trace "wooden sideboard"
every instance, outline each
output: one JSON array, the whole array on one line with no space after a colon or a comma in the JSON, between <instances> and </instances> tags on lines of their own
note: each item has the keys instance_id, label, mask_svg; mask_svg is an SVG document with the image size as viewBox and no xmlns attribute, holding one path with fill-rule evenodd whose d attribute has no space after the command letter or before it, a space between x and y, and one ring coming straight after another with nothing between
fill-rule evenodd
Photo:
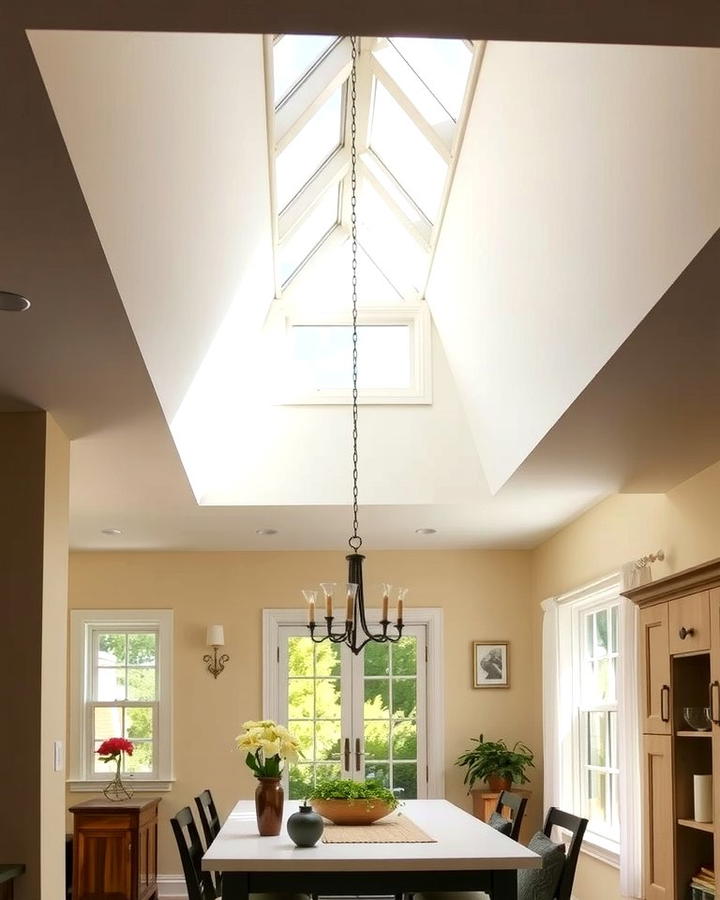
<instances>
[{"instance_id":1,"label":"wooden sideboard","mask_svg":"<svg viewBox=\"0 0 720 900\"><path fill-rule=\"evenodd\" d=\"M13 900L13 886L15 879L22 875L25 870L25 866L21 864L4 864L0 863L0 900Z\"/></svg>"},{"instance_id":2,"label":"wooden sideboard","mask_svg":"<svg viewBox=\"0 0 720 900\"><path fill-rule=\"evenodd\" d=\"M70 807L74 817L73 846L73 900L96 900L101 897L111 900L149 900L157 897L157 831L159 798L152 797L147 799L112 802L105 800L89 800Z\"/></svg>"}]
</instances>

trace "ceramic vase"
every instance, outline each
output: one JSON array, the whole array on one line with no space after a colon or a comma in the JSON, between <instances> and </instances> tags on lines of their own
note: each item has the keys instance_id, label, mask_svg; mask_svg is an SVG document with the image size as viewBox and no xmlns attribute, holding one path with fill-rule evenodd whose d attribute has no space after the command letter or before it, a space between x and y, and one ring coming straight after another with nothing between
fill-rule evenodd
<instances>
[{"instance_id":1,"label":"ceramic vase","mask_svg":"<svg viewBox=\"0 0 720 900\"><path fill-rule=\"evenodd\" d=\"M299 847L311 847L315 845L322 835L324 828L324 824L322 816L315 812L310 805L301 804L298 811L290 816L287 823L287 832L293 842Z\"/></svg>"},{"instance_id":2,"label":"ceramic vase","mask_svg":"<svg viewBox=\"0 0 720 900\"><path fill-rule=\"evenodd\" d=\"M284 791L279 777L259 777L255 793L255 802L258 831L261 836L275 836L280 833L282 822L284 799Z\"/></svg>"}]
</instances>

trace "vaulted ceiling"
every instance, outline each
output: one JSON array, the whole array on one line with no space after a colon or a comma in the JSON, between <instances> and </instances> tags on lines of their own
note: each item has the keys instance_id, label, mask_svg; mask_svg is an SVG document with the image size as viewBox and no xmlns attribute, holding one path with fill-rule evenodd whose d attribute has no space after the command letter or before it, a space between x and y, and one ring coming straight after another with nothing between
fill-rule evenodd
<instances>
[{"instance_id":1,"label":"vaulted ceiling","mask_svg":"<svg viewBox=\"0 0 720 900\"><path fill-rule=\"evenodd\" d=\"M693 395L720 396L714 356L697 359L697 349L718 335L718 320L708 291L720 253L712 237L720 224L720 118L714 103L720 81L720 51L706 49L490 42L476 45L461 133L452 142L446 209L428 231L428 274L415 298L397 287L367 245L360 272L363 301L428 306L432 352L432 402L361 407L361 526L369 546L418 547L417 527L437 527L432 546L530 546L607 493L623 489L664 490L720 457L720 436L707 403L691 403ZM280 531L274 546L302 548L342 545L349 497L349 412L344 405L295 405L277 401L287 309L333 306L349 267L346 212L338 206L338 240L325 240L289 284L279 273L284 208L276 193L274 104L268 102L268 43L261 35L34 31L30 43L88 210L159 404L130 402L139 393L131 349L105 356L115 375L105 423L77 431L73 451L73 533L75 546L108 546L100 528L117 526L125 532L114 546L264 547L254 529L270 525ZM74 322L93 341L92 293L84 286L82 304L90 309ZM20 396L18 376L0 361L0 385ZM365 59L388 45L365 41Z\"/></svg>"}]
</instances>

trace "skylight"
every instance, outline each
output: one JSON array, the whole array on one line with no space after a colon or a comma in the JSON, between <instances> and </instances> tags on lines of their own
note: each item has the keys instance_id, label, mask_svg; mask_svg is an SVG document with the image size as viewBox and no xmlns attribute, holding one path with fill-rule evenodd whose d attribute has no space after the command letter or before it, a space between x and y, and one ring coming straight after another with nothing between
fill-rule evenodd
<instances>
[{"instance_id":1,"label":"skylight","mask_svg":"<svg viewBox=\"0 0 720 900\"><path fill-rule=\"evenodd\" d=\"M273 50L274 99L276 108L281 103L331 46L337 40L337 36L315 35L281 35L275 42Z\"/></svg>"},{"instance_id":2,"label":"skylight","mask_svg":"<svg viewBox=\"0 0 720 900\"><path fill-rule=\"evenodd\" d=\"M375 266L405 301L417 302L423 295L463 131L457 121L481 54L473 54L473 45L460 40L358 37L357 124L359 242ZM268 86L268 104L274 104L273 134L275 175L277 297L292 282L296 294L295 276L315 254L337 252L343 241L324 240L336 227L349 234L351 216L348 81L352 66L350 37L282 35L272 43L274 87Z\"/></svg>"},{"instance_id":3,"label":"skylight","mask_svg":"<svg viewBox=\"0 0 720 900\"><path fill-rule=\"evenodd\" d=\"M278 207L283 210L287 205L322 165L342 143L342 88L337 88L330 97L276 158L277 194Z\"/></svg>"},{"instance_id":4,"label":"skylight","mask_svg":"<svg viewBox=\"0 0 720 900\"><path fill-rule=\"evenodd\" d=\"M471 51L465 41L448 39L395 37L390 39L390 43L395 47L456 122L459 117L472 59Z\"/></svg>"},{"instance_id":5,"label":"skylight","mask_svg":"<svg viewBox=\"0 0 720 900\"><path fill-rule=\"evenodd\" d=\"M339 186L335 185L326 191L321 198L300 223L279 246L279 272L281 281L284 285L307 258L333 229L338 222L339 202Z\"/></svg>"},{"instance_id":6,"label":"skylight","mask_svg":"<svg viewBox=\"0 0 720 900\"><path fill-rule=\"evenodd\" d=\"M447 173L447 165L409 117L381 83L375 80L374 104L370 137L370 146L387 168L415 202L430 222L435 222Z\"/></svg>"}]
</instances>

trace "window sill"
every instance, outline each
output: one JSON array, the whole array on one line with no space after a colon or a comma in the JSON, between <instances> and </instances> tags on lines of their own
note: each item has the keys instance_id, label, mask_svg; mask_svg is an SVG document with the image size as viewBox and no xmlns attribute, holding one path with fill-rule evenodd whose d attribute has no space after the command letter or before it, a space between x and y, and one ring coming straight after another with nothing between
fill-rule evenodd
<instances>
[{"instance_id":1,"label":"window sill","mask_svg":"<svg viewBox=\"0 0 720 900\"><path fill-rule=\"evenodd\" d=\"M581 849L582 853L618 869L620 865L619 848L619 843L600 835L586 832Z\"/></svg>"},{"instance_id":2,"label":"window sill","mask_svg":"<svg viewBox=\"0 0 720 900\"><path fill-rule=\"evenodd\" d=\"M172 790L174 785L175 778L164 780L145 780L127 779L125 783L132 791L137 793L146 792L168 792ZM94 781L76 780L68 779L66 783L68 790L72 792L101 793L106 785L107 781Z\"/></svg>"}]
</instances>

